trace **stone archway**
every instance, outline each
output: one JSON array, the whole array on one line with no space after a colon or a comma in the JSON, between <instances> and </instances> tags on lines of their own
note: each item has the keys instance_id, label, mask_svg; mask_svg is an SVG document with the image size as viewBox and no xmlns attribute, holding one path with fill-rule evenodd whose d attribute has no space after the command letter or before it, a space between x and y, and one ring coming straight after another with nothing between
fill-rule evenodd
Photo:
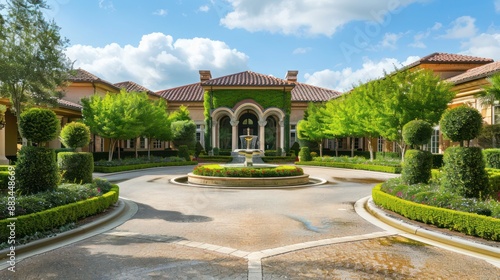
<instances>
[{"instance_id":1,"label":"stone archway","mask_svg":"<svg viewBox=\"0 0 500 280\"><path fill-rule=\"evenodd\" d=\"M240 116L238 124L238 138L239 140L239 136L246 135L249 133L251 135L259 135L258 132L259 132L258 119L256 115L252 112L248 110ZM238 141L238 148L242 149L247 147L242 147L240 141ZM260 139L257 140L260 141Z\"/></svg>"}]
</instances>

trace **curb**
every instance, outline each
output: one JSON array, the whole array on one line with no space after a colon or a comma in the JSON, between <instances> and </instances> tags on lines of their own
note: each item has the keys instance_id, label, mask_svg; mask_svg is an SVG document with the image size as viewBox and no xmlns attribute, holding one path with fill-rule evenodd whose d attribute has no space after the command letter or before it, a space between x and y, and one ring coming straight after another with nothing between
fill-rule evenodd
<instances>
[{"instance_id":1,"label":"curb","mask_svg":"<svg viewBox=\"0 0 500 280\"><path fill-rule=\"evenodd\" d=\"M102 232L118 226L125 222L137 212L137 205L130 201L120 198L117 204L117 208L113 209L109 214L95 221L65 232L47 238L43 238L26 244L15 247L16 262L28 257L47 252L96 235ZM0 270L9 267L8 262L9 258L7 255L10 251L10 247L0 251Z\"/></svg>"},{"instance_id":2,"label":"curb","mask_svg":"<svg viewBox=\"0 0 500 280\"><path fill-rule=\"evenodd\" d=\"M366 198L365 198L363 203L366 210L372 215L381 221L393 227L418 236L466 250L491 257L500 258L500 248L498 248L478 243L454 236L448 235L433 231L423 227L414 225L397 218L391 216L376 206L371 196Z\"/></svg>"}]
</instances>

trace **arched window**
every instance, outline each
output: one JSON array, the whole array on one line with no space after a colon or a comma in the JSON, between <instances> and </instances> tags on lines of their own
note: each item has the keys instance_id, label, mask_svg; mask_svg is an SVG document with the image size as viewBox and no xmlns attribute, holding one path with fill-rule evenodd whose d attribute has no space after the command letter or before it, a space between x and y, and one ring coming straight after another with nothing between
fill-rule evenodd
<instances>
[{"instance_id":1,"label":"arched window","mask_svg":"<svg viewBox=\"0 0 500 280\"><path fill-rule=\"evenodd\" d=\"M219 145L220 149L231 149L232 141L232 128L230 123L230 119L228 116L224 116L220 121L219 128Z\"/></svg>"}]
</instances>

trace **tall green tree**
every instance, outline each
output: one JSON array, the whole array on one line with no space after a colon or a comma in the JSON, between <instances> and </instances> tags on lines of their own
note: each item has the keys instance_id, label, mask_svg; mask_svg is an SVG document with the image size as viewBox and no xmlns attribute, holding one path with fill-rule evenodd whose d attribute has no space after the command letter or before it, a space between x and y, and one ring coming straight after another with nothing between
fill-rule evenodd
<instances>
[{"instance_id":1,"label":"tall green tree","mask_svg":"<svg viewBox=\"0 0 500 280\"><path fill-rule=\"evenodd\" d=\"M36 105L47 104L55 105L58 98L62 97L63 93L58 91L67 79L71 68L71 63L64 53L68 43L67 39L60 37L59 28L54 21L47 21L44 17L42 10L49 8L44 0L7 0L6 6L6 12L0 19L0 96L9 98L17 118L18 130L22 137L22 133L19 128L20 118L24 106L32 104Z\"/></svg>"},{"instance_id":2,"label":"tall green tree","mask_svg":"<svg viewBox=\"0 0 500 280\"><path fill-rule=\"evenodd\" d=\"M333 133L332 135L327 128L328 116L325 112L323 104L308 103L307 112L307 119L300 120L297 125L298 139L305 139L318 144L320 155L322 158L323 142L324 140L333 137Z\"/></svg>"},{"instance_id":3,"label":"tall green tree","mask_svg":"<svg viewBox=\"0 0 500 280\"><path fill-rule=\"evenodd\" d=\"M145 128L141 136L147 137L149 141L148 148L148 158L150 158L150 149L153 139L164 141L171 141L172 139L171 122L168 115L166 102L163 98L158 100L150 103L150 107L144 112Z\"/></svg>"},{"instance_id":4,"label":"tall green tree","mask_svg":"<svg viewBox=\"0 0 500 280\"><path fill-rule=\"evenodd\" d=\"M99 95L92 95L91 97L82 99L81 102L83 107L82 110L83 122L90 128L91 132L104 138L110 139L108 160L111 161L113 157L113 152L116 145L119 140L126 140L139 137L143 132L145 128L145 123L142 110L144 110L144 100L148 98L146 94L142 94L134 92L127 92L123 90L118 94L107 94L103 97Z\"/></svg>"},{"instance_id":5,"label":"tall green tree","mask_svg":"<svg viewBox=\"0 0 500 280\"><path fill-rule=\"evenodd\" d=\"M381 117L381 121L384 125L380 132L383 137L398 144L403 155L405 150L405 146L402 137L402 130L404 125L410 121L417 119L426 121L433 125L438 124L442 114L447 108L450 101L454 98L455 94L451 89L452 85L447 82L442 80L430 70L419 70L413 71L407 70L403 70L387 76L378 82L377 91L381 94L380 99L383 106Z\"/></svg>"}]
</instances>

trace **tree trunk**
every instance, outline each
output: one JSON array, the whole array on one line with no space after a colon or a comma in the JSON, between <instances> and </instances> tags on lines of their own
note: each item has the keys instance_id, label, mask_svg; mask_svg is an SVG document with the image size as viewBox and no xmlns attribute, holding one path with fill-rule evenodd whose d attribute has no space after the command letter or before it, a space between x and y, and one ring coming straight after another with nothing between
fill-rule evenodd
<instances>
[{"instance_id":1,"label":"tree trunk","mask_svg":"<svg viewBox=\"0 0 500 280\"><path fill-rule=\"evenodd\" d=\"M354 137L351 137L351 157L354 157L354 145L355 141Z\"/></svg>"},{"instance_id":2,"label":"tree trunk","mask_svg":"<svg viewBox=\"0 0 500 280\"><path fill-rule=\"evenodd\" d=\"M368 147L370 155L370 161L373 161L374 157L373 149L372 144L372 139L371 137L367 137L368 145Z\"/></svg>"},{"instance_id":3,"label":"tree trunk","mask_svg":"<svg viewBox=\"0 0 500 280\"><path fill-rule=\"evenodd\" d=\"M152 138L148 138L148 160L150 160L150 151L152 142Z\"/></svg>"},{"instance_id":4,"label":"tree trunk","mask_svg":"<svg viewBox=\"0 0 500 280\"><path fill-rule=\"evenodd\" d=\"M121 140L117 140L117 146L118 160L121 160L121 155L120 151L121 147Z\"/></svg>"},{"instance_id":5,"label":"tree trunk","mask_svg":"<svg viewBox=\"0 0 500 280\"><path fill-rule=\"evenodd\" d=\"M319 149L321 159L323 156L322 152L323 148L322 149L323 145L323 141L320 141L319 144Z\"/></svg>"},{"instance_id":6,"label":"tree trunk","mask_svg":"<svg viewBox=\"0 0 500 280\"><path fill-rule=\"evenodd\" d=\"M137 160L138 156L138 147L140 143L140 142L139 138L140 140L139 136L137 139L136 137L134 141L135 141L134 149L135 147L135 157Z\"/></svg>"},{"instance_id":7,"label":"tree trunk","mask_svg":"<svg viewBox=\"0 0 500 280\"><path fill-rule=\"evenodd\" d=\"M336 137L335 139L335 156L338 157L338 145L339 141Z\"/></svg>"},{"instance_id":8,"label":"tree trunk","mask_svg":"<svg viewBox=\"0 0 500 280\"><path fill-rule=\"evenodd\" d=\"M114 145L115 145L116 140L112 139L110 139L108 155L108 161L111 162L113 158Z\"/></svg>"}]
</instances>

